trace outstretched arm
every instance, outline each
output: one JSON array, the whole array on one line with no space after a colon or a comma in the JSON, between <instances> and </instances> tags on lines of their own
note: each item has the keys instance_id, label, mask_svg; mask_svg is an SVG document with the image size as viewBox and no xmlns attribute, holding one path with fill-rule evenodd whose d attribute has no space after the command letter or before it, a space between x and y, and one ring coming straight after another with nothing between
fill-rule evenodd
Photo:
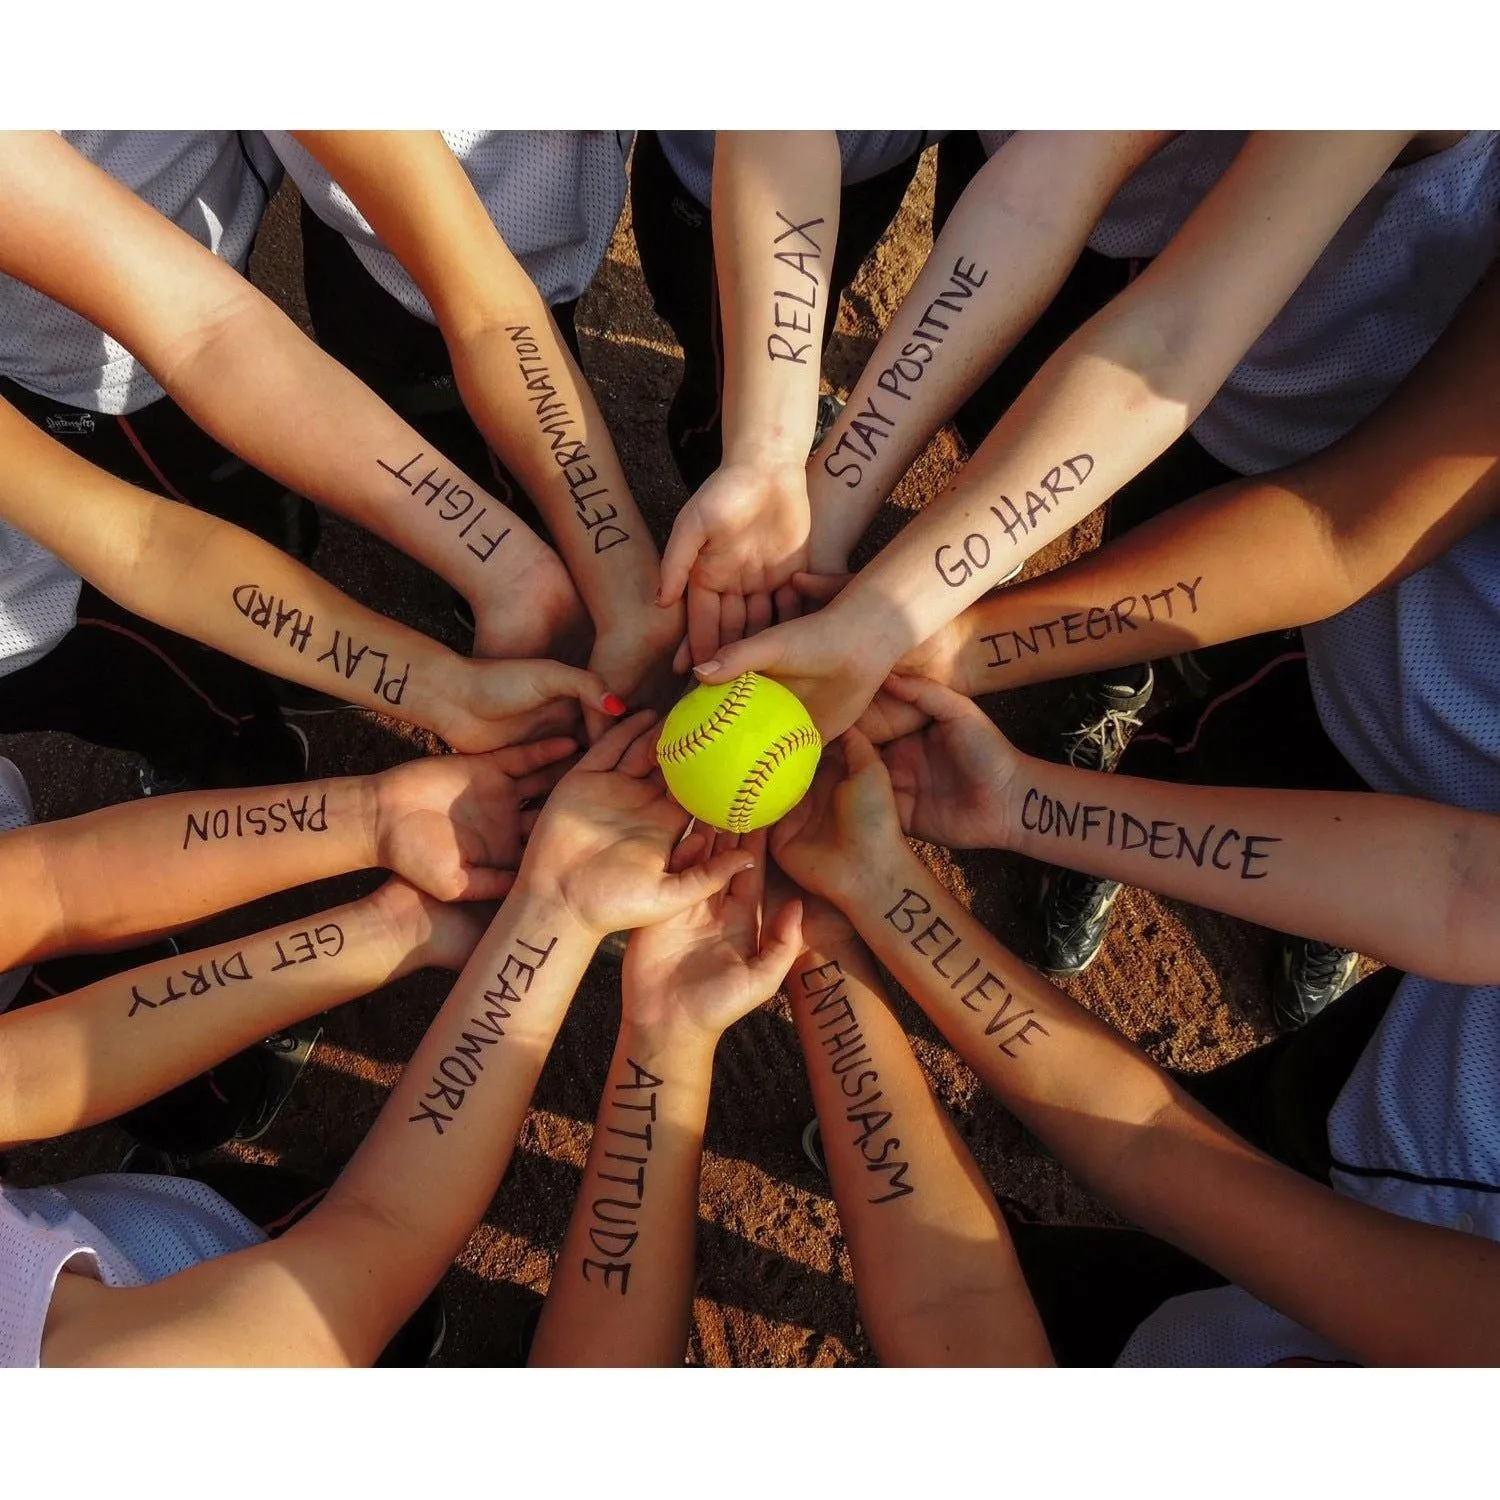
<instances>
[{"instance_id":1,"label":"outstretched arm","mask_svg":"<svg viewBox=\"0 0 1500 1500\"><path fill-rule=\"evenodd\" d=\"M332 175L422 290L443 333L466 406L498 455L525 488L548 523L594 623L593 666L620 697L638 703L663 687L683 624L683 610L658 606L659 559L591 390L532 281L504 242L456 157L438 132L296 132L296 138Z\"/></svg>"},{"instance_id":2,"label":"outstretched arm","mask_svg":"<svg viewBox=\"0 0 1500 1500\"><path fill-rule=\"evenodd\" d=\"M567 727L576 698L612 714L605 687L595 675L552 661L494 661L465 658L412 629L365 609L271 544L211 515L126 484L76 456L0 401L0 514L127 609L260 668L432 730L458 749L480 751L515 742L529 732Z\"/></svg>"},{"instance_id":3,"label":"outstretched arm","mask_svg":"<svg viewBox=\"0 0 1500 1500\"><path fill-rule=\"evenodd\" d=\"M794 819L784 820L772 844L777 860L800 883L834 900L895 979L910 993L1001 1102L1042 1139L1072 1173L1141 1226L1185 1250L1365 1363L1483 1363L1500 1343L1500 1246L1472 1235L1412 1222L1347 1199L1258 1153L1202 1108L1143 1055L1001 947L931 876L903 839L887 772L866 740L854 730L843 742L851 773L842 783L832 764Z\"/></svg>"},{"instance_id":4,"label":"outstretched arm","mask_svg":"<svg viewBox=\"0 0 1500 1500\"><path fill-rule=\"evenodd\" d=\"M713 173L713 233L724 359L722 463L679 514L662 560L662 597L674 601L687 595L689 644L693 661L709 660L719 644L765 628L772 618L772 598L806 562L810 525L806 465L815 427L831 269L838 233L841 163L835 132L718 132Z\"/></svg>"},{"instance_id":5,"label":"outstretched arm","mask_svg":"<svg viewBox=\"0 0 1500 1500\"><path fill-rule=\"evenodd\" d=\"M1011 136L966 187L912 288L892 318L841 413L808 464L808 491L812 511L811 570L835 575L847 571L849 555L882 504L932 435L993 370L1051 301L1083 249L1089 234L1116 191L1170 136L1162 132L1023 131Z\"/></svg>"},{"instance_id":6,"label":"outstretched arm","mask_svg":"<svg viewBox=\"0 0 1500 1500\"><path fill-rule=\"evenodd\" d=\"M544 793L557 778L555 763L574 748L571 739L556 739L473 757L425 757L374 775L241 790L185 793L116 805L78 816L0 834L0 889L5 891L6 920L0 934L0 970L62 953L111 949L132 940L182 927L261 896L353 870L388 868L439 900L492 900L503 895L519 862L524 801Z\"/></svg>"},{"instance_id":7,"label":"outstretched arm","mask_svg":"<svg viewBox=\"0 0 1500 1500\"><path fill-rule=\"evenodd\" d=\"M1050 358L951 486L821 612L726 647L699 674L716 683L753 668L781 678L802 696L826 738L854 722L892 665L989 590L999 575L1069 529L1180 437L1307 273L1353 207L1382 174L1406 138L1398 133L1255 134L1170 243L1141 276L1084 325Z\"/></svg>"},{"instance_id":8,"label":"outstretched arm","mask_svg":"<svg viewBox=\"0 0 1500 1500\"><path fill-rule=\"evenodd\" d=\"M0 1016L0 1146L46 1139L108 1120L161 1094L268 1034L369 992L425 966L460 967L482 931L472 909L445 906L394 880L367 898L240 939L119 974L79 990Z\"/></svg>"},{"instance_id":9,"label":"outstretched arm","mask_svg":"<svg viewBox=\"0 0 1500 1500\"><path fill-rule=\"evenodd\" d=\"M632 937L623 972L622 1019L583 1180L534 1341L530 1363L542 1365L680 1365L689 1334L700 1165L715 1049L723 1030L775 993L798 947L800 907L788 906L758 935L765 870L765 835L756 835L741 846L734 836L693 834L673 862L688 869L706 856L738 853L755 861L720 893L666 922L642 929Z\"/></svg>"},{"instance_id":10,"label":"outstretched arm","mask_svg":"<svg viewBox=\"0 0 1500 1500\"><path fill-rule=\"evenodd\" d=\"M1394 394L1346 437L1304 462L1269 475L1235 481L1180 505L1070 566L981 600L903 659L899 669L935 678L971 696L1170 654L1326 618L1424 567L1500 509L1500 273L1491 272L1460 308L1446 333Z\"/></svg>"},{"instance_id":11,"label":"outstretched arm","mask_svg":"<svg viewBox=\"0 0 1500 1500\"><path fill-rule=\"evenodd\" d=\"M883 746L904 828L913 835L960 847L997 847L1149 889L1270 927L1351 948L1401 968L1453 983L1500 983L1500 817L1415 798L1377 794L1176 785L1061 766L1017 753L976 705L938 684L892 677L890 691L934 721L928 729Z\"/></svg>"},{"instance_id":12,"label":"outstretched arm","mask_svg":"<svg viewBox=\"0 0 1500 1500\"><path fill-rule=\"evenodd\" d=\"M474 604L483 650L515 657L562 654L581 625L578 598L559 559L512 513L425 441L342 366L325 354L248 281L53 134L15 131L0 138L0 268L81 314L130 349L190 416L222 444L280 482L367 527L443 577Z\"/></svg>"},{"instance_id":13,"label":"outstretched arm","mask_svg":"<svg viewBox=\"0 0 1500 1500\"><path fill-rule=\"evenodd\" d=\"M1050 1349L993 1195L944 1110L933 1097L901 1025L888 1004L869 953L843 917L818 899L808 909L809 946L794 964L788 988L821 1128L822 1145L843 1230L849 1242L861 1319L882 1364L902 1366L1051 1364Z\"/></svg>"}]
</instances>

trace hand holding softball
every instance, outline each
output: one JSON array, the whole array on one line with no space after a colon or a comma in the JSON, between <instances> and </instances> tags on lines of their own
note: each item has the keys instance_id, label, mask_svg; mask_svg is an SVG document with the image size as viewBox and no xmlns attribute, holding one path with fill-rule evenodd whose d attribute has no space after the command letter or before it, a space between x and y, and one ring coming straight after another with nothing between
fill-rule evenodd
<instances>
[{"instance_id":1,"label":"hand holding softball","mask_svg":"<svg viewBox=\"0 0 1500 1500\"><path fill-rule=\"evenodd\" d=\"M726 849L697 864L675 872L668 867L674 848L687 826L688 816L664 793L655 776L655 715L648 712L634 715L605 734L560 782L538 817L518 878L564 905L581 926L599 935L665 920L716 893L755 861L744 850Z\"/></svg>"},{"instance_id":2,"label":"hand holding softball","mask_svg":"<svg viewBox=\"0 0 1500 1500\"><path fill-rule=\"evenodd\" d=\"M622 1005L625 1017L637 1026L694 1032L710 1041L773 996L801 949L800 902L794 899L782 903L774 918L761 927L766 875L766 834L751 834L741 843L736 835L699 829L686 838L674 857L674 867L684 869L739 847L754 857L755 865L737 874L725 888L666 921L641 928L632 935L624 960Z\"/></svg>"}]
</instances>

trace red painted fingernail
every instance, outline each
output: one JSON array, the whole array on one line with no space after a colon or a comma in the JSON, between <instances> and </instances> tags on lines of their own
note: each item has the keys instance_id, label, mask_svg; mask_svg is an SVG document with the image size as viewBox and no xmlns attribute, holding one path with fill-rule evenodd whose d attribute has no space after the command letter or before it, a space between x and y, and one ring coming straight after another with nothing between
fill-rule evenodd
<instances>
[{"instance_id":1,"label":"red painted fingernail","mask_svg":"<svg viewBox=\"0 0 1500 1500\"><path fill-rule=\"evenodd\" d=\"M614 716L621 716L627 712L627 704L617 696L612 693L606 693L601 700L601 705L606 712Z\"/></svg>"}]
</instances>

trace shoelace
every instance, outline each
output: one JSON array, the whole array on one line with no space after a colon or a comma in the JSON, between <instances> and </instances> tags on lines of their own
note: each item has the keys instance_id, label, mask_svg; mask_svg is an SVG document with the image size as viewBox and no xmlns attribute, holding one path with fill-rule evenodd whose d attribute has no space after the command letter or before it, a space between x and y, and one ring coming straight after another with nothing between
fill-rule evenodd
<instances>
[{"instance_id":1,"label":"shoelace","mask_svg":"<svg viewBox=\"0 0 1500 1500\"><path fill-rule=\"evenodd\" d=\"M1098 877L1071 871L1064 871L1059 874L1053 890L1053 913L1057 922L1069 930L1079 926L1091 913L1096 904L1101 887L1106 883Z\"/></svg>"},{"instance_id":2,"label":"shoelace","mask_svg":"<svg viewBox=\"0 0 1500 1500\"><path fill-rule=\"evenodd\" d=\"M1310 940L1304 945L1301 965L1303 982L1312 987L1323 988L1336 981L1339 967L1344 961L1346 949Z\"/></svg>"},{"instance_id":3,"label":"shoelace","mask_svg":"<svg viewBox=\"0 0 1500 1500\"><path fill-rule=\"evenodd\" d=\"M1131 733L1141 725L1141 719L1135 714L1124 710L1106 709L1098 721L1077 731L1065 739L1066 753L1069 763L1080 769L1098 771L1112 764L1122 754Z\"/></svg>"}]
</instances>

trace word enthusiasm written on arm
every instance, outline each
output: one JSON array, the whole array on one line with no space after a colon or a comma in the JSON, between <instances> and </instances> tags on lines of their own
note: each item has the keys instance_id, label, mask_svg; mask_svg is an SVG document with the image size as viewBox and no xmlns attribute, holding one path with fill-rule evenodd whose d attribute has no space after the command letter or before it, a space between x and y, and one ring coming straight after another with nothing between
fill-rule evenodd
<instances>
[{"instance_id":1,"label":"word enthusiasm written on arm","mask_svg":"<svg viewBox=\"0 0 1500 1500\"><path fill-rule=\"evenodd\" d=\"M830 1034L818 1037L832 1076L837 1080L847 1123L854 1128L852 1144L858 1149L868 1173L883 1174L885 1191L868 1199L871 1204L883 1204L915 1192L915 1185L906 1181L910 1163L892 1156L901 1150L901 1139L890 1132L894 1113L880 1105L885 1096L857 1016L847 994L847 981L839 961L835 959L803 971L800 981L818 1030Z\"/></svg>"}]
</instances>

